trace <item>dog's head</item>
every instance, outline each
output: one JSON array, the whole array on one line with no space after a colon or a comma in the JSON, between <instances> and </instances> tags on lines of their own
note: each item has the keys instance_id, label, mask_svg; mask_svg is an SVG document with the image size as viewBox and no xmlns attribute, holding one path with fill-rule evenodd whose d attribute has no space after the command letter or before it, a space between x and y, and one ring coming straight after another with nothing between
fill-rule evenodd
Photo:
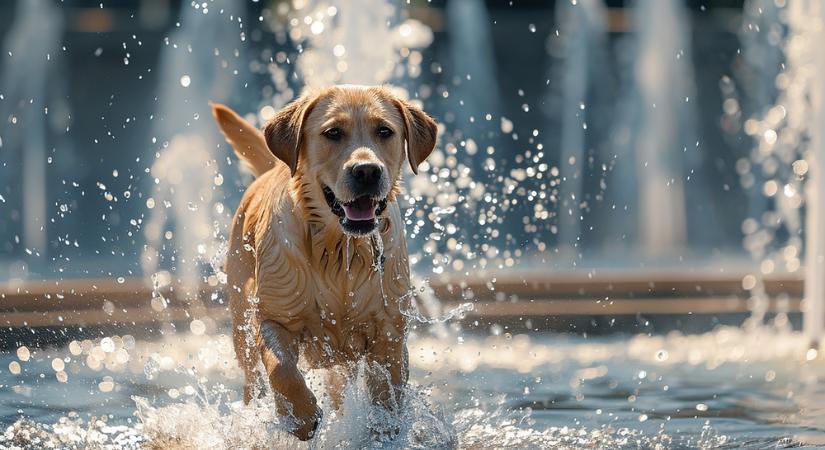
<instances>
[{"instance_id":1,"label":"dog's head","mask_svg":"<svg viewBox=\"0 0 825 450\"><path fill-rule=\"evenodd\" d=\"M292 176L301 178L301 183L315 195L321 195L329 208L325 213L336 216L345 233L358 235L370 233L375 229L387 202L392 200L399 181L405 155L414 172L433 150L436 141L437 127L433 119L416 107L396 97L384 87L337 86L317 92L307 92L275 115L264 127L266 143L273 154L289 166Z\"/></svg>"}]
</instances>

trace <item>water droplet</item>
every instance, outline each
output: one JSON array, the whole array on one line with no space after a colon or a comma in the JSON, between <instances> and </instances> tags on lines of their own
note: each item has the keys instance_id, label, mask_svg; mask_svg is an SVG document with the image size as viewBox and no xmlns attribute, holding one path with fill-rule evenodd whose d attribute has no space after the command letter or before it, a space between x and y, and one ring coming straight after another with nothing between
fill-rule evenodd
<instances>
[{"instance_id":1,"label":"water droplet","mask_svg":"<svg viewBox=\"0 0 825 450\"><path fill-rule=\"evenodd\" d=\"M64 370L65 366L65 364L63 360L58 358L54 358L52 361L51 365L54 371L56 372L60 372Z\"/></svg>"},{"instance_id":2,"label":"water droplet","mask_svg":"<svg viewBox=\"0 0 825 450\"><path fill-rule=\"evenodd\" d=\"M203 335L206 329L206 327L203 321L196 319L190 323L190 329L193 334L198 335Z\"/></svg>"},{"instance_id":3,"label":"water droplet","mask_svg":"<svg viewBox=\"0 0 825 450\"><path fill-rule=\"evenodd\" d=\"M115 385L112 377L108 376L105 376L98 386L100 391L103 392L111 392L114 388Z\"/></svg>"},{"instance_id":4,"label":"water droplet","mask_svg":"<svg viewBox=\"0 0 825 450\"><path fill-rule=\"evenodd\" d=\"M115 349L115 344L112 338L108 337L106 337L101 340L100 344L100 348L106 353L110 353L114 351Z\"/></svg>"},{"instance_id":5,"label":"water droplet","mask_svg":"<svg viewBox=\"0 0 825 450\"><path fill-rule=\"evenodd\" d=\"M69 346L69 350L72 355L77 356L81 354L82 352L82 348L80 344L80 343L75 340L74 340L70 342Z\"/></svg>"},{"instance_id":6,"label":"water droplet","mask_svg":"<svg viewBox=\"0 0 825 450\"><path fill-rule=\"evenodd\" d=\"M30 351L29 350L26 346L22 346L17 349L17 356L20 361L28 361L31 355Z\"/></svg>"},{"instance_id":7,"label":"water droplet","mask_svg":"<svg viewBox=\"0 0 825 450\"><path fill-rule=\"evenodd\" d=\"M151 356L147 361L144 366L144 374L148 380L153 380L157 375L160 369L160 365L156 359Z\"/></svg>"}]
</instances>

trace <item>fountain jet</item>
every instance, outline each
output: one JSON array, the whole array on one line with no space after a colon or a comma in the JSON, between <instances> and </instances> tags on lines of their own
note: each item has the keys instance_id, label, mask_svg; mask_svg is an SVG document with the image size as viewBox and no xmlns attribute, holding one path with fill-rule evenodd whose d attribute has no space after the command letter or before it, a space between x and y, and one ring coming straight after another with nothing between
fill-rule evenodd
<instances>
[{"instance_id":1,"label":"fountain jet","mask_svg":"<svg viewBox=\"0 0 825 450\"><path fill-rule=\"evenodd\" d=\"M635 7L635 21L638 31L638 52L635 76L641 108L640 124L636 140L641 246L645 255L655 257L677 252L686 242L685 197L682 181L681 153L688 144L686 137L692 122L691 83L686 74L692 70L689 54L689 36L684 9L678 1L639 0Z\"/></svg>"},{"instance_id":2,"label":"fountain jet","mask_svg":"<svg viewBox=\"0 0 825 450\"><path fill-rule=\"evenodd\" d=\"M145 231L147 245L141 260L143 271L157 279L169 279L155 275L164 259L166 268L175 272L179 284L193 308L200 309L198 290L203 274L203 262L221 251L219 230L228 222L228 210L223 209L223 177L219 169L227 154L216 146L221 141L210 119L209 100L225 101L237 86L243 85L248 62L244 51L245 31L245 7L241 1L215 0L207 3L184 4L181 10L180 25L165 41L160 57L158 107L154 119L154 133L161 145L150 171L155 181L153 196L149 202L150 212Z\"/></svg>"},{"instance_id":3,"label":"fountain jet","mask_svg":"<svg viewBox=\"0 0 825 450\"><path fill-rule=\"evenodd\" d=\"M61 13L50 0L18 0L13 25L7 36L0 78L0 92L5 98L0 103L0 118L7 127L0 130L0 147L19 150L19 161L8 165L12 167L23 167L19 174L8 174L9 178L19 177L22 188L20 203L22 211L22 243L26 249L44 256L48 246L47 227L47 164L48 104L46 97L49 91L48 75L50 62L58 53L64 24Z\"/></svg>"},{"instance_id":4,"label":"fountain jet","mask_svg":"<svg viewBox=\"0 0 825 450\"><path fill-rule=\"evenodd\" d=\"M458 85L452 90L458 101L462 101L464 105L456 105L456 124L465 130L465 135L472 135L472 129L466 129L472 127L471 116L479 124L485 114L501 115L501 105L493 51L493 41L490 29L490 18L484 0L454 0L446 3L446 16L448 23L450 46L451 73Z\"/></svg>"},{"instance_id":5,"label":"fountain jet","mask_svg":"<svg viewBox=\"0 0 825 450\"><path fill-rule=\"evenodd\" d=\"M567 27L564 31L565 42L564 46L565 64L562 85L560 161L562 181L560 186L558 226L560 248L573 251L578 246L581 232L581 212L579 206L583 199L583 180L585 164L586 128L586 101L591 81L591 59L604 44L606 24L606 12L603 0L582 0L575 4L564 2L557 2L557 14L562 24Z\"/></svg>"},{"instance_id":6,"label":"fountain jet","mask_svg":"<svg viewBox=\"0 0 825 450\"><path fill-rule=\"evenodd\" d=\"M806 79L810 85L810 103L811 110L809 126L810 142L805 156L808 168L808 178L806 183L805 258L805 276L804 291L805 307L803 321L804 330L810 340L812 347L818 347L825 330L825 203L825 149L825 69L825 52L820 51L818 43L825 41L825 32L821 25L825 20L825 4L816 1L793 2L788 6L792 24L808 24L802 31L801 36L810 47L811 63L811 76Z\"/></svg>"}]
</instances>

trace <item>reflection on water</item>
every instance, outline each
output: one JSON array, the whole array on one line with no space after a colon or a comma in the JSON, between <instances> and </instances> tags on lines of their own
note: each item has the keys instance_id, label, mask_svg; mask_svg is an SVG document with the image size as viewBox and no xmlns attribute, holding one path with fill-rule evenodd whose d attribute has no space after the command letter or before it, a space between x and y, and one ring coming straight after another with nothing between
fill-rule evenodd
<instances>
[{"instance_id":1,"label":"reflection on water","mask_svg":"<svg viewBox=\"0 0 825 450\"><path fill-rule=\"evenodd\" d=\"M362 374L347 387L343 406L337 413L328 408L319 432L311 444L300 443L283 431L287 418L277 417L269 397L246 407L239 402L241 377L227 335L180 335L161 341L135 341L131 336L117 336L91 341L74 342L62 349L20 349L2 356L3 383L0 420L8 428L0 438L0 447L41 448L46 441L70 448L95 443L104 448L170 447L189 448L333 448L341 442L346 448L375 446L374 429L393 430L397 438L382 445L391 448L670 448L674 447L729 448L825 444L823 361L800 334L768 329L746 332L730 327L702 335L683 335L589 338L548 334L483 336L466 334L448 337L413 336L410 341L411 384L406 393L406 405L397 417L370 405ZM321 371L308 373L315 391L322 393Z\"/></svg>"}]
</instances>

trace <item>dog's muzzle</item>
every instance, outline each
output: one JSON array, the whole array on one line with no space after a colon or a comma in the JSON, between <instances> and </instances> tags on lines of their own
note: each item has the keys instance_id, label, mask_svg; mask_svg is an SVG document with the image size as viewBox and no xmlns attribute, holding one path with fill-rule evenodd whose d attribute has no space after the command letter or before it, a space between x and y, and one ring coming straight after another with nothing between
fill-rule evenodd
<instances>
[{"instance_id":1,"label":"dog's muzzle","mask_svg":"<svg viewBox=\"0 0 825 450\"><path fill-rule=\"evenodd\" d=\"M339 217L339 222L343 230L347 233L355 235L363 235L368 234L377 228L380 216L386 208L387 202L386 197L379 199L366 195L361 196L350 202L343 203L338 200L331 188L324 186L323 193L326 201L332 212Z\"/></svg>"}]
</instances>

